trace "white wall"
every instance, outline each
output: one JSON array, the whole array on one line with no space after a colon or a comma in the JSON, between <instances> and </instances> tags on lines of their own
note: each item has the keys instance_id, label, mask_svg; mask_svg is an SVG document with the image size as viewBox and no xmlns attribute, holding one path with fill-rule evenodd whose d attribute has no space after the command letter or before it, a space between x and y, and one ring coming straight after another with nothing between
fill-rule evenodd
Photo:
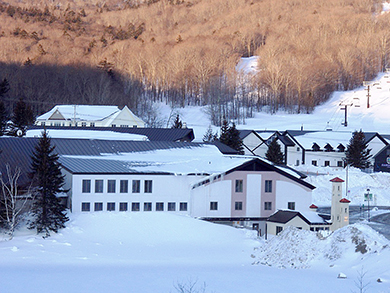
<instances>
[{"instance_id":1,"label":"white wall","mask_svg":"<svg viewBox=\"0 0 390 293\"><path fill-rule=\"evenodd\" d=\"M259 217L261 213L261 201L262 179L262 175L260 174L248 174L247 177L247 196L246 211L247 217Z\"/></svg>"},{"instance_id":2,"label":"white wall","mask_svg":"<svg viewBox=\"0 0 390 293\"><path fill-rule=\"evenodd\" d=\"M73 175L72 190L73 212L81 212L81 206L83 202L91 202L91 211L93 211L95 202L103 202L103 211L107 210L107 202L116 202L116 211L119 211L119 202L128 202L128 210L130 211L132 202L140 202L140 211L143 211L143 206L144 202L151 202L153 212L156 207L156 202L164 202L164 211L167 211L168 206L168 202L176 202L176 212L179 212L179 208L180 202L188 202L188 211L179 213L189 214L190 208L190 195L187 191L192 181L196 180L195 176L154 175ZM91 193L82 193L82 179L91 179ZM107 193L107 180L116 179L116 193ZM95 193L95 179L103 180L103 193ZM120 180L128 180L128 193L120 193ZM132 180L140 180L140 193L132 193ZM145 180L152 180L152 193L144 193L144 184Z\"/></svg>"},{"instance_id":3,"label":"white wall","mask_svg":"<svg viewBox=\"0 0 390 293\"><path fill-rule=\"evenodd\" d=\"M288 209L288 202L295 202L295 210L303 212L311 210L309 208L312 203L312 191L300 185L296 184L290 180L286 179L286 181L280 180L276 182L276 210L280 209L284 209L284 210Z\"/></svg>"}]
</instances>

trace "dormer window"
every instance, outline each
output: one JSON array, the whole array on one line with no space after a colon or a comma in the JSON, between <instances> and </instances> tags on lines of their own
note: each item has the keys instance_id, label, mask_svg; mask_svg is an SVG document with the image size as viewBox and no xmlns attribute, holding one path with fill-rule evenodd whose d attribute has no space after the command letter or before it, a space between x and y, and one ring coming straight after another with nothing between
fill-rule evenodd
<instances>
[{"instance_id":1,"label":"dormer window","mask_svg":"<svg viewBox=\"0 0 390 293\"><path fill-rule=\"evenodd\" d=\"M315 151L320 151L320 148L318 144L314 143L313 142L312 150Z\"/></svg>"},{"instance_id":2,"label":"dormer window","mask_svg":"<svg viewBox=\"0 0 390 293\"><path fill-rule=\"evenodd\" d=\"M345 149L344 145L340 144L339 144L337 148L338 152L344 152L345 150Z\"/></svg>"},{"instance_id":3,"label":"dormer window","mask_svg":"<svg viewBox=\"0 0 390 293\"><path fill-rule=\"evenodd\" d=\"M333 147L328 143L329 144L326 144L324 148L325 150L325 152L330 152L334 151Z\"/></svg>"}]
</instances>

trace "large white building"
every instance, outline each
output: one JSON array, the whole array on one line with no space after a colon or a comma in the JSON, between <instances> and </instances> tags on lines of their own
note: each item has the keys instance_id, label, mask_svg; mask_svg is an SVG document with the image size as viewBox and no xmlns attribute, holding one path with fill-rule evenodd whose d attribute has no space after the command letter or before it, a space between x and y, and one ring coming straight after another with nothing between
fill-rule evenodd
<instances>
[{"instance_id":1,"label":"large white building","mask_svg":"<svg viewBox=\"0 0 390 293\"><path fill-rule=\"evenodd\" d=\"M126 106L122 109L120 109L116 106L94 105L57 105L48 112L37 117L34 125L45 126L67 126L90 127L145 127L145 123L138 117Z\"/></svg>"}]
</instances>

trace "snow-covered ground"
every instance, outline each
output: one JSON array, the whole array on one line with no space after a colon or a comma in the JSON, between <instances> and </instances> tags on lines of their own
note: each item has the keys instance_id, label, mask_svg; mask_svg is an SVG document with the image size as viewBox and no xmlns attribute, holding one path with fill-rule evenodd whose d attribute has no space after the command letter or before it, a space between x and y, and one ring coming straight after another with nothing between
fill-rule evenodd
<instances>
[{"instance_id":1,"label":"snow-covered ground","mask_svg":"<svg viewBox=\"0 0 390 293\"><path fill-rule=\"evenodd\" d=\"M206 292L295 292L359 292L355 284L361 269L365 272L364 282L369 284L367 292L390 292L390 253L389 242L366 225L355 225L344 229L321 241L313 232L293 230L286 230L282 235L269 240L257 239L253 232L166 213L101 213L71 215L66 228L46 240L30 231L20 231L13 240L0 242L1 259L0 266L0 292L178 292L175 287L197 283L195 287L200 290L205 283ZM337 279L340 273L346 274L347 279Z\"/></svg>"},{"instance_id":2,"label":"snow-covered ground","mask_svg":"<svg viewBox=\"0 0 390 293\"><path fill-rule=\"evenodd\" d=\"M206 292L359 292L359 272L365 274L361 282L368 284L366 292L390 292L390 242L366 225L358 224L344 228L324 239L319 239L314 232L288 229L280 235L269 240L259 239L250 231L209 223L186 217L165 213L102 213L70 215L71 220L63 230L47 239L35 235L33 231L19 230L14 239L8 242L4 237L0 243L1 258L0 265L0 292L178 292L175 287L196 283L194 292L201 292L204 283ZM388 127L390 120L390 77L386 74L380 74L370 87L370 108L367 108L366 89L362 87L350 92L336 92L328 102L316 108L313 114L292 115L282 112L275 114L257 113L254 118L246 119L246 125L239 125L238 129L273 130L300 129L323 130L330 126L334 131L351 130L375 131L384 134L389 133ZM390 206L390 174L375 173L367 174L355 169L348 169L348 196L354 205L363 203L363 195L367 188L376 196L377 204ZM299 170L308 174L307 180L317 187L313 193L313 203L320 206L330 205L330 179L336 176L346 179L346 170L300 166ZM187 107L183 109L174 109L195 133L196 141L201 141L210 123L205 108ZM348 110L348 128L341 125L344 115L339 106L341 102L354 104ZM159 110L162 116L167 118L172 109L161 103ZM243 62L253 67L254 59ZM336 278L341 273L347 275L346 279ZM378 214L384 211L373 211Z\"/></svg>"}]
</instances>

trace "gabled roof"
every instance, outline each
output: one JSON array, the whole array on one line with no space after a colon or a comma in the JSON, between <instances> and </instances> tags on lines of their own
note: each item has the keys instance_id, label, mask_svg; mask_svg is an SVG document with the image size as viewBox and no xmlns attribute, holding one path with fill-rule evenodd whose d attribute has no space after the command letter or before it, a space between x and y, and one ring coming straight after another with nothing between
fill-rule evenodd
<instances>
[{"instance_id":1,"label":"gabled roof","mask_svg":"<svg viewBox=\"0 0 390 293\"><path fill-rule=\"evenodd\" d=\"M309 225L329 225L329 223L320 215L314 212L300 213L302 212L287 210L278 210L267 219L267 222L271 222L285 224L289 222L291 220L296 217L300 218Z\"/></svg>"},{"instance_id":2,"label":"gabled roof","mask_svg":"<svg viewBox=\"0 0 390 293\"><path fill-rule=\"evenodd\" d=\"M45 126L46 129L69 130L80 130L103 131L112 131L122 133L137 134L147 136L150 141L184 141L191 142L195 138L194 135L193 129L187 128L144 128L122 127L89 127L53 126ZM29 129L42 129L43 131L43 126L37 125L33 126L30 126Z\"/></svg>"},{"instance_id":3,"label":"gabled roof","mask_svg":"<svg viewBox=\"0 0 390 293\"><path fill-rule=\"evenodd\" d=\"M336 177L332 179L331 178L330 182L337 182L341 183L345 181L344 180L338 177Z\"/></svg>"},{"instance_id":4,"label":"gabled roof","mask_svg":"<svg viewBox=\"0 0 390 293\"><path fill-rule=\"evenodd\" d=\"M116 113L120 112L120 110L117 106L101 105L58 105L53 107L50 111L39 116L36 120L47 120L55 113L59 113L65 120L88 121L97 121L102 120Z\"/></svg>"},{"instance_id":5,"label":"gabled roof","mask_svg":"<svg viewBox=\"0 0 390 293\"><path fill-rule=\"evenodd\" d=\"M340 200L340 203L349 203L352 201L347 200L349 199L343 198Z\"/></svg>"}]
</instances>

